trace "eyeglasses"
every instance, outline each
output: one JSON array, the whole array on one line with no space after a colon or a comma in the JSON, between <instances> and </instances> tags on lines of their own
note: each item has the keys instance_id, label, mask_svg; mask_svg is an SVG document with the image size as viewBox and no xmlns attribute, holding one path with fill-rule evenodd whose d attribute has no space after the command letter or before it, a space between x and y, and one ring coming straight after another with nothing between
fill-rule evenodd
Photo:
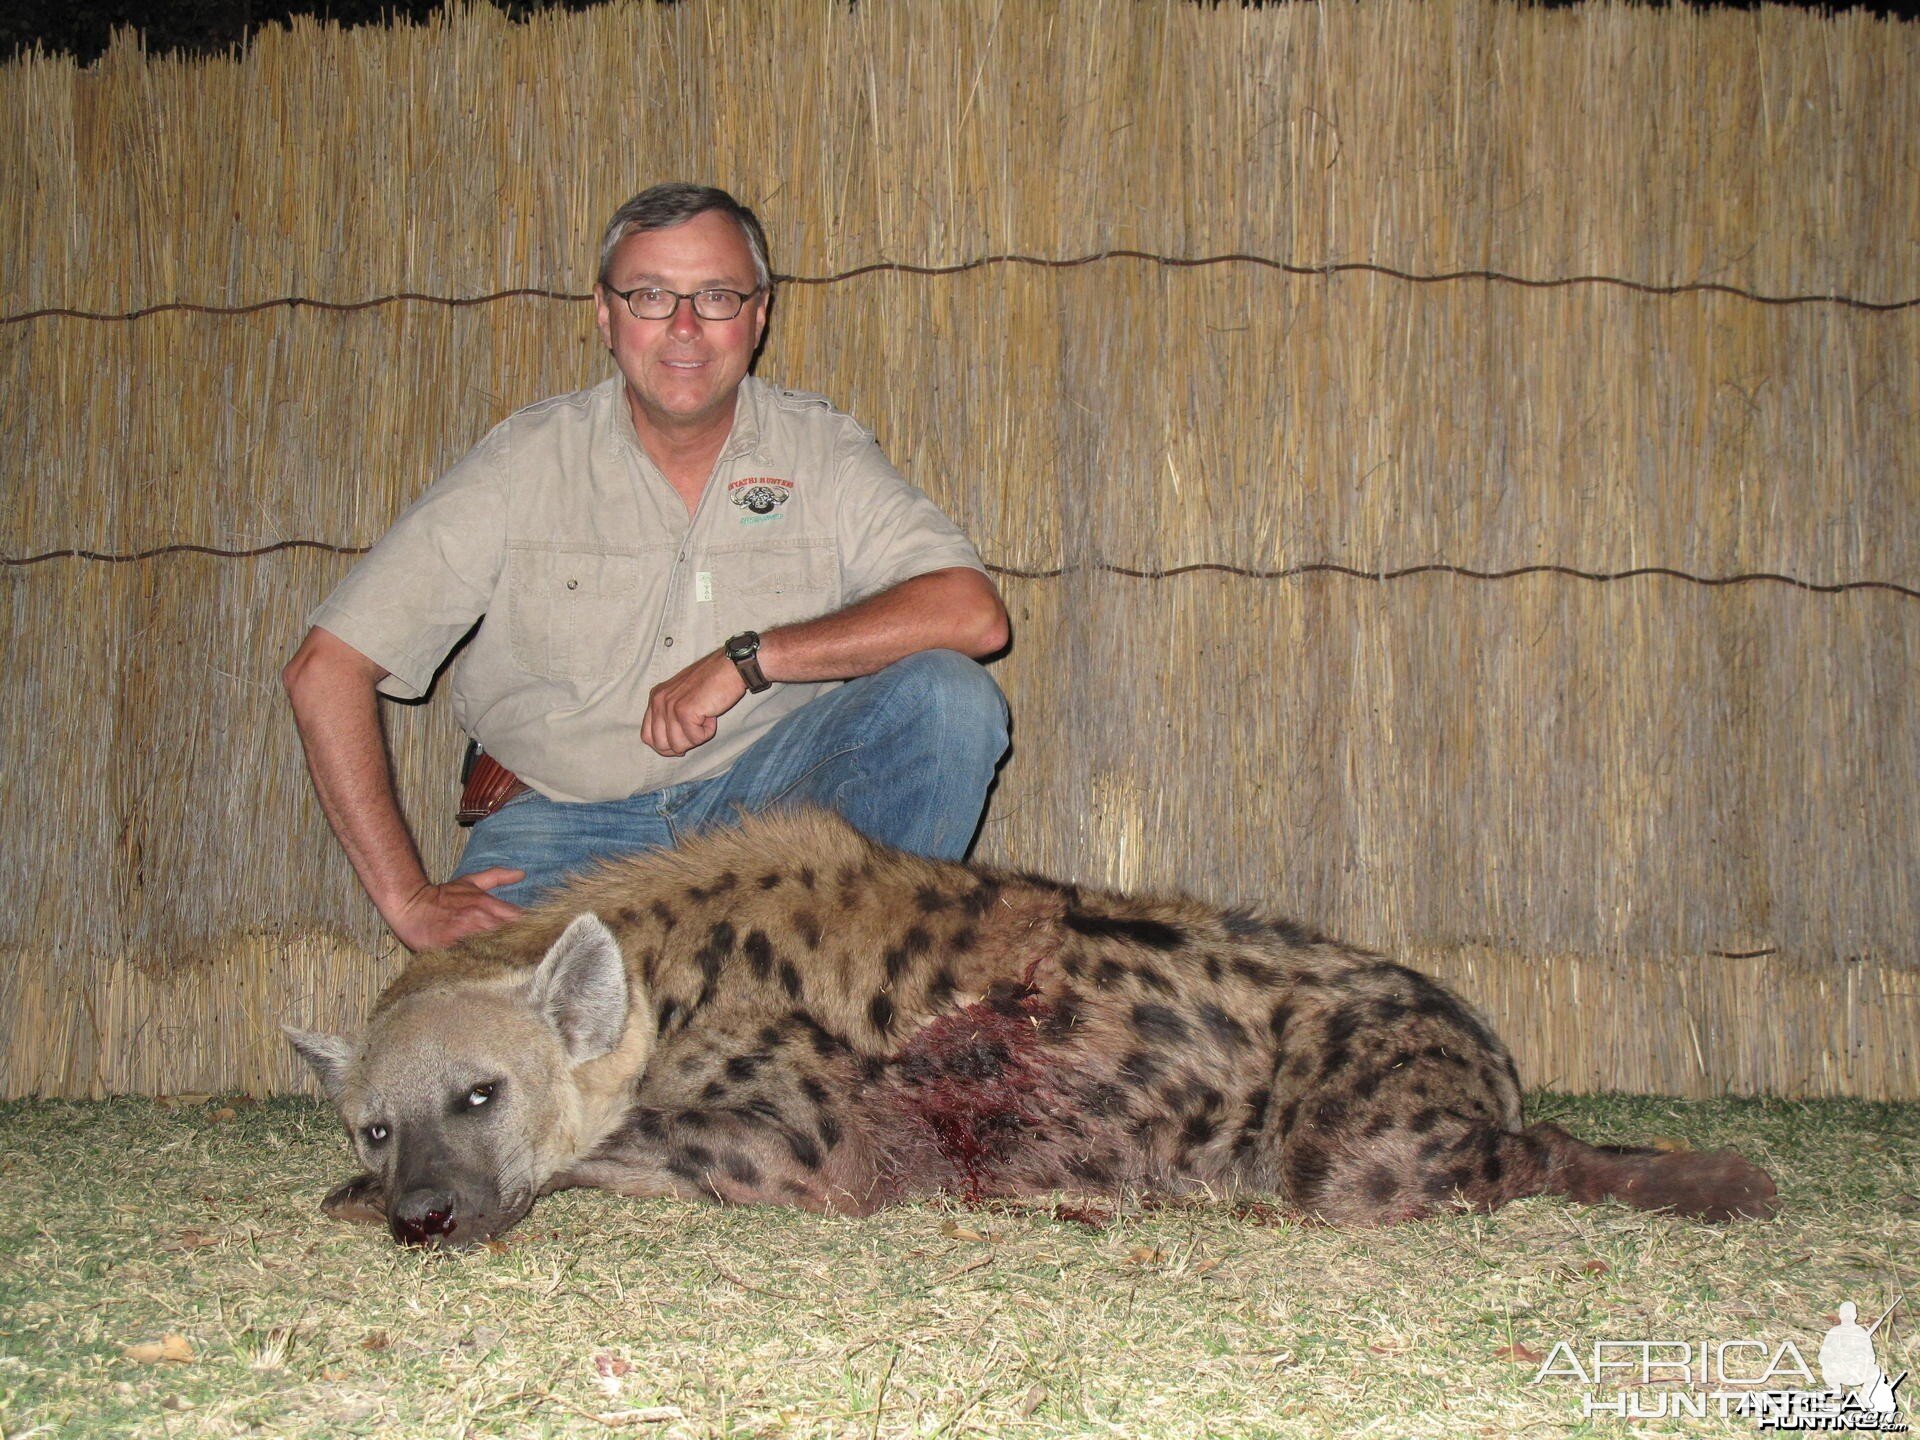
<instances>
[{"instance_id":1,"label":"eyeglasses","mask_svg":"<svg viewBox=\"0 0 1920 1440\"><path fill-rule=\"evenodd\" d=\"M709 288L691 293L675 292L659 286L642 286L624 291L608 286L608 292L623 299L635 319L664 320L672 318L677 312L681 301L690 301L698 319L715 322L730 320L738 316L747 301L760 293L758 288L745 293L723 288Z\"/></svg>"}]
</instances>

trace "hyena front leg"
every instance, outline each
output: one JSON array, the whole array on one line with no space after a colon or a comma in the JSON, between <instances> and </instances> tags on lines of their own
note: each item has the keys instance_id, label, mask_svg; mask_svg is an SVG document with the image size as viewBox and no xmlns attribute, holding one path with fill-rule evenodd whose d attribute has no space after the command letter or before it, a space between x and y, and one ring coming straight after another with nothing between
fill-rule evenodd
<instances>
[{"instance_id":1,"label":"hyena front leg","mask_svg":"<svg viewBox=\"0 0 1920 1440\"><path fill-rule=\"evenodd\" d=\"M554 1189L586 1185L632 1196L666 1196L723 1203L788 1205L823 1213L867 1214L888 1198L879 1193L878 1172L862 1140L848 1137L835 1116L815 1112L809 1123L797 1121L763 1100L735 1107L670 1110L636 1108L595 1153L555 1180Z\"/></svg>"}]
</instances>

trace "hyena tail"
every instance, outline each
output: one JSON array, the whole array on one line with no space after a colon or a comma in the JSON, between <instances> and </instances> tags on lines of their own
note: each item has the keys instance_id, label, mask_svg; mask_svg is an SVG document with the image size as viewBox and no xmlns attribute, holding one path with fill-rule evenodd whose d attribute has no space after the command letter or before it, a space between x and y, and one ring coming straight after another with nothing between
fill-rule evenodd
<instances>
[{"instance_id":1,"label":"hyena tail","mask_svg":"<svg viewBox=\"0 0 1920 1440\"><path fill-rule=\"evenodd\" d=\"M1636 1208L1672 1212L1712 1221L1765 1217L1774 1212L1775 1186L1769 1175L1730 1151L1696 1153L1588 1145L1547 1123L1512 1132L1486 1120L1455 1116L1456 1122L1418 1133L1401 1129L1329 1146L1319 1137L1295 1137L1283 1152L1284 1193L1302 1210L1334 1223L1387 1224L1421 1218L1460 1204L1484 1212L1535 1195L1561 1195L1586 1204L1612 1199Z\"/></svg>"},{"instance_id":2,"label":"hyena tail","mask_svg":"<svg viewBox=\"0 0 1920 1440\"><path fill-rule=\"evenodd\" d=\"M1776 1186L1770 1175L1732 1151L1692 1152L1589 1145L1551 1124L1537 1124L1508 1139L1540 1159L1539 1188L1522 1192L1557 1194L1585 1204L1611 1199L1642 1210L1671 1212L1713 1222L1766 1218L1775 1212Z\"/></svg>"}]
</instances>

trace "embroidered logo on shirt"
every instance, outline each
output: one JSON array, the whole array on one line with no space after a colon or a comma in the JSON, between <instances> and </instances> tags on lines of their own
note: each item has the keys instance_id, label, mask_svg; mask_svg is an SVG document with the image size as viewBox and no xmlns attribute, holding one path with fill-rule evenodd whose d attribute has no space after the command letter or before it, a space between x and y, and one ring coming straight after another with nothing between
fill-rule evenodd
<instances>
[{"instance_id":1,"label":"embroidered logo on shirt","mask_svg":"<svg viewBox=\"0 0 1920 1440\"><path fill-rule=\"evenodd\" d=\"M794 487L792 480L773 477L748 477L730 482L728 489L730 502L748 511L754 516L769 516L789 499Z\"/></svg>"}]
</instances>

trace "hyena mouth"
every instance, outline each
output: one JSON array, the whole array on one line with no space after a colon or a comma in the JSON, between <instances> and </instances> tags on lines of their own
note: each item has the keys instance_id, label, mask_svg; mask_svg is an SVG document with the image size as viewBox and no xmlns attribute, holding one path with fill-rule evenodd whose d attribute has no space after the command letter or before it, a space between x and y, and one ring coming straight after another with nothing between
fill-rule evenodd
<instances>
[{"instance_id":1,"label":"hyena mouth","mask_svg":"<svg viewBox=\"0 0 1920 1440\"><path fill-rule=\"evenodd\" d=\"M416 1218L394 1217L390 1227L396 1240L404 1244L418 1246L455 1243L452 1237L459 1226L450 1211L428 1210Z\"/></svg>"},{"instance_id":2,"label":"hyena mouth","mask_svg":"<svg viewBox=\"0 0 1920 1440\"><path fill-rule=\"evenodd\" d=\"M443 1193L402 1200L391 1207L385 1221L394 1240L402 1245L438 1249L465 1249L488 1243L515 1227L531 1207L533 1195L524 1193L471 1202L460 1195Z\"/></svg>"}]
</instances>

